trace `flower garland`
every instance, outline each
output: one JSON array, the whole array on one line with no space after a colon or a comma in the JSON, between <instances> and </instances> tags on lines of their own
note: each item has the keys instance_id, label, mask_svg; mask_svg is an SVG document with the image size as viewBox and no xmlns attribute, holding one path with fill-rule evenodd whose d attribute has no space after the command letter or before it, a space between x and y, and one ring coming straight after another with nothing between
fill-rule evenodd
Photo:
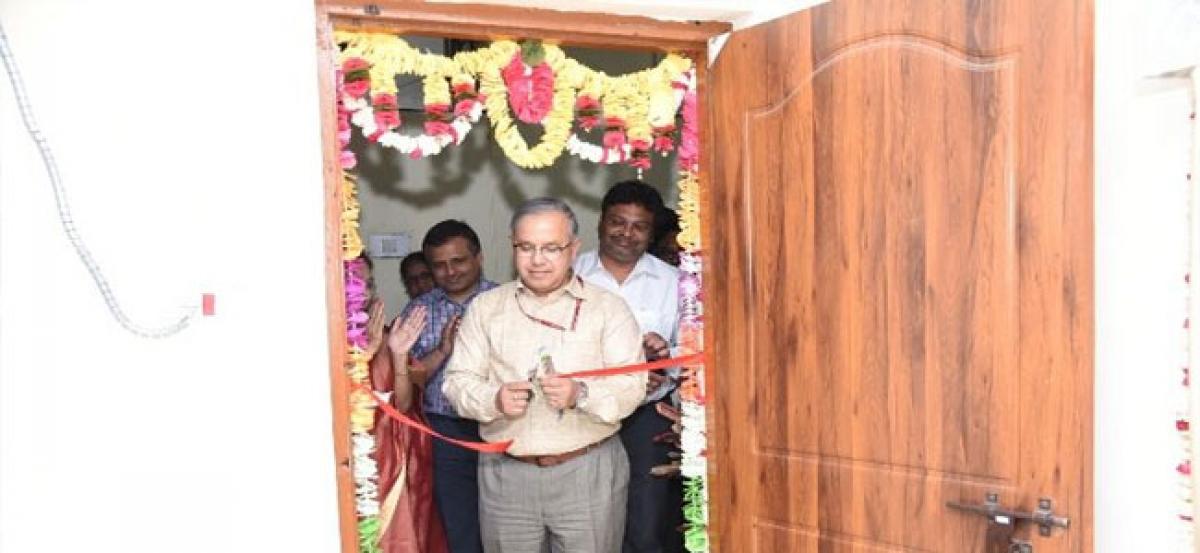
<instances>
[{"instance_id":1,"label":"flower garland","mask_svg":"<svg viewBox=\"0 0 1200 553\"><path fill-rule=\"evenodd\" d=\"M375 441L371 431L374 421L374 402L370 396L359 388L369 381L368 361L363 352L368 338L366 330L368 316L366 310L369 294L367 289L366 264L359 258L344 261L347 325L348 357L348 374L353 390L350 396L351 463L352 475L355 485L355 502L359 523L360 551L371 551L371 547L361 547L362 544L377 544L380 506L378 488L378 467L372 454L375 450Z\"/></svg>"},{"instance_id":2,"label":"flower garland","mask_svg":"<svg viewBox=\"0 0 1200 553\"><path fill-rule=\"evenodd\" d=\"M475 89L475 80L450 60L441 56L422 53L396 37L390 35L335 32L338 42L346 42L347 46L341 53L344 88L348 97L345 102L351 114L350 119L369 140L395 149L415 159L438 154L447 146L460 144L481 116L483 108ZM426 119L423 134L404 135L394 131L401 123L396 98L395 75L414 74L422 77Z\"/></svg>"},{"instance_id":3,"label":"flower garland","mask_svg":"<svg viewBox=\"0 0 1200 553\"><path fill-rule=\"evenodd\" d=\"M369 381L369 362L364 353L369 337L366 329L369 318L367 308L369 298L367 266L361 258L363 244L358 230L360 206L357 198L356 183L350 170L356 165L355 155L348 149L350 109L346 103L362 91L361 79L342 80L343 75L361 71L363 67L348 63L336 77L337 99L339 158L343 176L342 187L341 239L345 295L347 356L346 362L347 374L353 391L349 399L350 413L352 472L355 488L355 504L358 520L359 550L364 553L379 553L380 524L379 517L378 468L373 456L376 446L372 431L375 404L371 398L360 390L361 386Z\"/></svg>"},{"instance_id":4,"label":"flower garland","mask_svg":"<svg viewBox=\"0 0 1200 553\"><path fill-rule=\"evenodd\" d=\"M681 264L680 285L680 355L703 352L697 127L694 77L690 60L672 54L653 69L613 78L583 66L552 45L544 45L545 61L529 71L528 90L519 78L505 80L503 71L519 58L519 45L510 41L498 41L484 49L458 54L452 59L420 53L393 35L337 32L337 42L346 44L337 78L339 162L343 170L341 236L345 281L347 329L347 372L351 382L350 419L352 463L360 553L378 553L380 536L378 468L372 455L377 446L371 433L376 403L361 386L369 381L368 360L365 356L368 294L359 231L359 207L353 170L357 161L348 147L352 123L369 139L415 157L434 155L461 141L486 108L498 143L512 161L523 168L549 167L565 149L584 159L602 163L628 163L640 169L648 166L651 149L665 154L675 146L671 139L676 113L683 112L678 145ZM681 405L681 473L685 479L684 513L686 520L685 545L693 553L708 551L708 517L704 364L682 366ZM396 105L394 75L404 73L424 76L426 108L425 134L405 137L394 131L401 121ZM510 104L522 122L539 122L545 127L540 143L531 148L520 135L508 110ZM571 133L572 121L577 115L581 129L588 130L602 121L605 126L604 147L588 144ZM549 69L552 82L536 72L543 64ZM548 104L545 100L547 87L552 90ZM526 101L513 99L524 91Z\"/></svg>"},{"instance_id":5,"label":"flower garland","mask_svg":"<svg viewBox=\"0 0 1200 553\"><path fill-rule=\"evenodd\" d=\"M666 87L659 86L651 95L647 107L647 122L650 126L654 150L665 156L675 147L670 137L676 129L674 124L675 114L679 112L689 89L694 90L694 70L688 69L668 83ZM603 146L586 142L573 133L566 146L570 154L592 163L611 164L627 162L641 169L649 167L649 151L641 137L627 143L619 137L612 142L606 142ZM597 109L589 97L586 110ZM581 119L581 128L590 129ZM578 100L576 111L580 111Z\"/></svg>"},{"instance_id":6,"label":"flower garland","mask_svg":"<svg viewBox=\"0 0 1200 553\"><path fill-rule=\"evenodd\" d=\"M419 52L394 34L336 31L335 40L346 45L340 55L351 122L360 128L367 138L416 158L435 155L461 142L486 108L497 144L514 163L528 170L550 166L565 149L580 158L601 163L625 163L643 170L651 165L651 150L665 154L674 148L675 118L680 106L680 91L687 88L692 61L672 53L654 68L614 77L593 70L568 57L555 45L542 45L543 61L530 68L522 59L520 45L505 39L475 51L458 53L452 58ZM396 101L394 77L398 74L414 74L423 76L426 122L424 135L406 136L393 131L402 123ZM603 147L589 145L571 134L572 122L577 119L584 132L604 123ZM544 126L539 144L528 145L514 122L513 112L517 121ZM479 95L473 90L478 79Z\"/></svg>"},{"instance_id":7,"label":"flower garland","mask_svg":"<svg viewBox=\"0 0 1200 553\"><path fill-rule=\"evenodd\" d=\"M549 64L543 61L532 68L526 65L519 53L514 55L510 63L500 71L506 85L510 105L520 121L531 124L540 123L550 111L554 89L554 74Z\"/></svg>"},{"instance_id":8,"label":"flower garland","mask_svg":"<svg viewBox=\"0 0 1200 553\"><path fill-rule=\"evenodd\" d=\"M520 134L508 112L507 90L504 85L500 67L494 65L486 67L480 77L480 88L484 95L496 142L512 162L526 169L536 169L551 166L562 152L569 138L575 102L575 91L568 80L562 76L566 69L564 52L554 46L548 44L545 48L545 63L561 77L554 79L553 94L550 110L542 122L544 130L540 143L531 148Z\"/></svg>"},{"instance_id":9,"label":"flower garland","mask_svg":"<svg viewBox=\"0 0 1200 553\"><path fill-rule=\"evenodd\" d=\"M686 153L682 145L698 143L695 79L688 78L682 101L684 105L678 180L680 197L678 207L680 227L677 240L683 249L680 256L679 304L680 322L680 348L683 355L704 351L701 243L700 224L700 184L698 176L698 147ZM681 400L681 473L685 480L684 487L685 547L692 553L708 552L707 437L705 409L705 364L683 366L680 392Z\"/></svg>"}]
</instances>

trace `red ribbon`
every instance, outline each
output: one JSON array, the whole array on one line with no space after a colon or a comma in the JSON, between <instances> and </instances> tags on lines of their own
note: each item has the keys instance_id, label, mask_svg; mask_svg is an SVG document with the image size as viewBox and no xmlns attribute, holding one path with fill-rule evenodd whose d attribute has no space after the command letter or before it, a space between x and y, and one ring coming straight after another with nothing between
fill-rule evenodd
<instances>
[{"instance_id":1,"label":"red ribbon","mask_svg":"<svg viewBox=\"0 0 1200 553\"><path fill-rule=\"evenodd\" d=\"M705 354L701 352L684 356L660 359L656 361L624 366L599 369L568 373L561 375L576 378L609 376L649 371L662 368L703 363Z\"/></svg>"},{"instance_id":2,"label":"red ribbon","mask_svg":"<svg viewBox=\"0 0 1200 553\"><path fill-rule=\"evenodd\" d=\"M447 437L404 415L387 402L382 400L373 389L364 384L359 387L369 393L381 410L388 416L404 425L431 436L468 449L486 453L501 453L507 451L513 440L498 442L475 442L459 440ZM638 364L575 372L562 375L574 378L609 376L649 371L662 368L703 363L706 354L702 352L693 354Z\"/></svg>"},{"instance_id":3,"label":"red ribbon","mask_svg":"<svg viewBox=\"0 0 1200 553\"><path fill-rule=\"evenodd\" d=\"M450 443L472 450L488 453L501 453L507 450L513 440L498 442L474 442L459 440L445 436L406 416L394 408L390 403L383 400L368 386L361 385L362 389L370 393L378 406L386 415L403 424L418 431Z\"/></svg>"}]
</instances>

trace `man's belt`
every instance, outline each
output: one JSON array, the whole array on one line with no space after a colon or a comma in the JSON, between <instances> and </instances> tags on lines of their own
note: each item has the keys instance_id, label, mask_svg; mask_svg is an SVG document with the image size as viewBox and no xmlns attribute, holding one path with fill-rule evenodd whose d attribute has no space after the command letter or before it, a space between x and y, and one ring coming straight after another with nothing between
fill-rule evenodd
<instances>
[{"instance_id":1,"label":"man's belt","mask_svg":"<svg viewBox=\"0 0 1200 553\"><path fill-rule=\"evenodd\" d=\"M556 466L586 454L600 447L609 437L581 448L561 453L545 455L515 455L507 454L510 458L527 463L536 465L543 468Z\"/></svg>"}]
</instances>

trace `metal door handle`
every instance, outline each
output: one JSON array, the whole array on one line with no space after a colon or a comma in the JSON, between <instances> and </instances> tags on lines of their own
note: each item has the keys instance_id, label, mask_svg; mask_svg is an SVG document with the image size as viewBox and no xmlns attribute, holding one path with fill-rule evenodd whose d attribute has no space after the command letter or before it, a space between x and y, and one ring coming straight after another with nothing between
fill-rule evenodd
<instances>
[{"instance_id":1,"label":"metal door handle","mask_svg":"<svg viewBox=\"0 0 1200 553\"><path fill-rule=\"evenodd\" d=\"M1042 498L1038 500L1038 508L1033 512L1024 512L1002 507L999 502L999 494L994 492L988 492L982 504L969 504L953 501L947 501L946 506L961 511L982 515L987 518L990 524L1013 526L1019 521L1023 520L1032 522L1038 525L1040 536L1050 536L1054 528L1068 528L1070 524L1070 518L1054 514L1052 510L1052 501L1048 498Z\"/></svg>"}]
</instances>

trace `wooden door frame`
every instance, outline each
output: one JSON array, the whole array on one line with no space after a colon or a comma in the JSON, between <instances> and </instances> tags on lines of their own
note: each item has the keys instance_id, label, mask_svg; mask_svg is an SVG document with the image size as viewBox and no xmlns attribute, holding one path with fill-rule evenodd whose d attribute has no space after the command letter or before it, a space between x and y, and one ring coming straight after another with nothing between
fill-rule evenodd
<instances>
[{"instance_id":1,"label":"wooden door frame","mask_svg":"<svg viewBox=\"0 0 1200 553\"><path fill-rule=\"evenodd\" d=\"M341 237L342 181L336 119L334 29L432 35L474 40L535 37L559 44L606 49L639 49L673 51L686 54L696 61L697 100L704 104L708 38L730 31L732 25L718 21L669 22L639 17L472 4L435 4L398 0L387 0L371 3L342 0L317 0L315 6L325 208L325 261L330 380L340 536L342 553L358 552L357 520L350 458L349 397L350 383L345 367L347 348L345 337L346 320ZM699 123L703 155L700 161L701 214L709 213L711 192L710 179L711 149L705 109L699 109ZM702 244L711 243L710 226L702 215ZM705 322L705 343L711 348L714 336L712 322ZM710 282L711 264L706 262L702 282ZM710 462L709 479L713 478L716 465ZM711 387L716 381L711 374L705 376ZM709 429L716 420L709 409ZM705 294L716 292L706 287Z\"/></svg>"}]
</instances>

